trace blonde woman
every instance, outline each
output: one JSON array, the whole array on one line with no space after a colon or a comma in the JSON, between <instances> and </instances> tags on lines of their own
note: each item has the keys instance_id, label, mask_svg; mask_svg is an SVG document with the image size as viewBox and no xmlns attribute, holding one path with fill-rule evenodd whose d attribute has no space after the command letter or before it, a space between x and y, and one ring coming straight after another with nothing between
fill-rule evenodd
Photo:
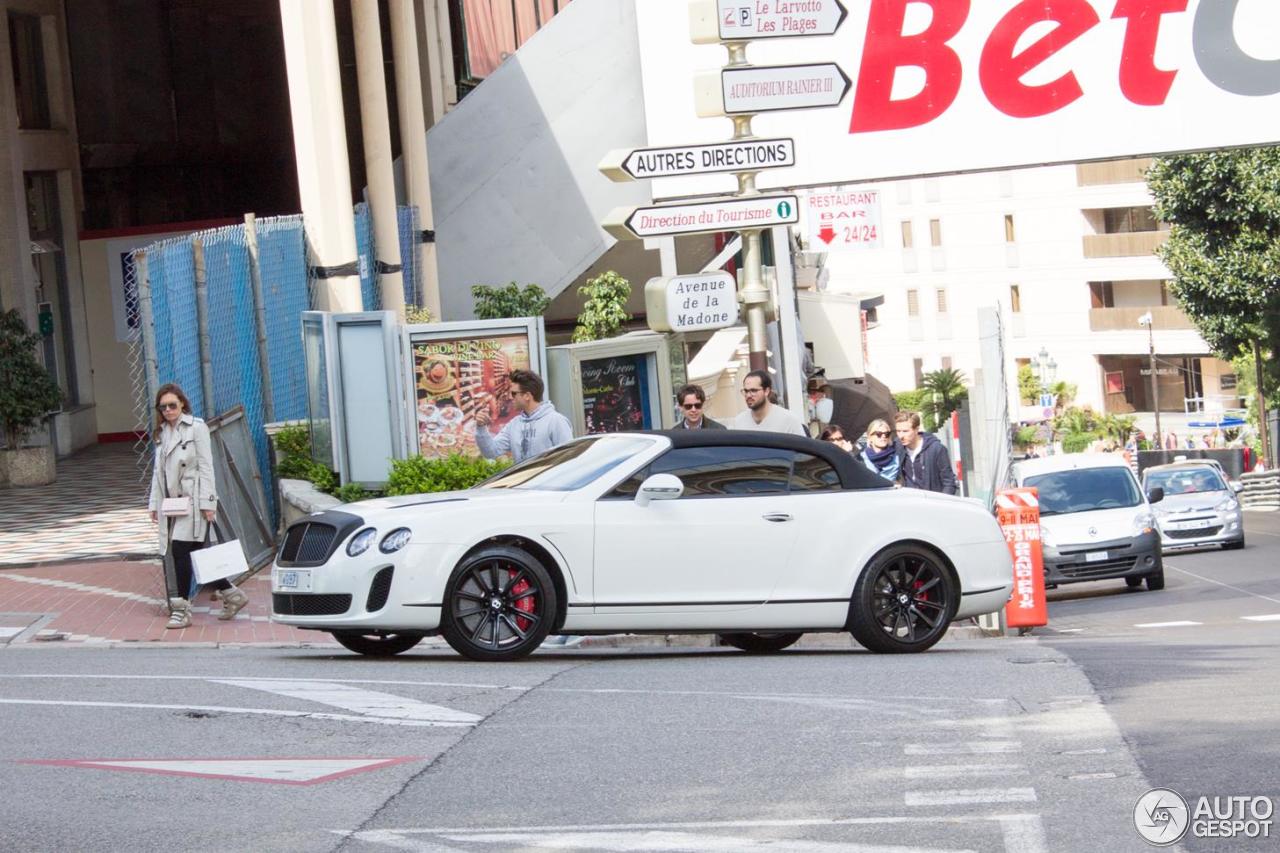
<instances>
[{"instance_id":1,"label":"blonde woman","mask_svg":"<svg viewBox=\"0 0 1280 853\"><path fill-rule=\"evenodd\" d=\"M149 508L152 521L159 524L159 543L161 556L171 551L177 584L176 597L169 600L171 613L166 628L181 629L191 625L190 601L185 597L191 588L193 577L191 553L203 547L210 524L215 520L217 504L209 431L204 421L193 416L189 401L178 384L162 385L156 394L155 455ZM225 579L211 584L220 591L222 610L216 614L219 620L229 620L247 604L248 596Z\"/></svg>"},{"instance_id":2,"label":"blonde woman","mask_svg":"<svg viewBox=\"0 0 1280 853\"><path fill-rule=\"evenodd\" d=\"M867 443L864 449L857 456L868 469L891 482L901 483L901 451L894 438L894 434L886 419L875 419L869 425L866 432Z\"/></svg>"}]
</instances>

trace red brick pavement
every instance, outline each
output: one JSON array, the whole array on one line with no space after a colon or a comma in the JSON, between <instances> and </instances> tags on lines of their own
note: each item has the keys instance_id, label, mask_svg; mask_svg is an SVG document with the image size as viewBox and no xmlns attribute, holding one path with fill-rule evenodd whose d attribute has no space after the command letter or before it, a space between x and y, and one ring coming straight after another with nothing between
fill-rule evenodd
<instances>
[{"instance_id":1,"label":"red brick pavement","mask_svg":"<svg viewBox=\"0 0 1280 853\"><path fill-rule=\"evenodd\" d=\"M235 619L225 622L217 621L210 611L218 608L206 592L193 603L193 625L178 631L164 628L168 617L159 563L150 561L103 561L22 568L0 568L0 645L49 642L97 644L108 643L191 643L214 644L328 645L334 643L328 634L302 630L270 622L270 589L268 573L259 574L242 585L251 600Z\"/></svg>"}]
</instances>

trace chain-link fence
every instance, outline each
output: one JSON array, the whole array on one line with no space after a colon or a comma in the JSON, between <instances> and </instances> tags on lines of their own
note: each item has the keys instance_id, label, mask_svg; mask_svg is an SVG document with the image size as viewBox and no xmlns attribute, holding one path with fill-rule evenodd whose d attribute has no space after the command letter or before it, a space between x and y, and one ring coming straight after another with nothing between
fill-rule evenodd
<instances>
[{"instance_id":1,"label":"chain-link fence","mask_svg":"<svg viewBox=\"0 0 1280 853\"><path fill-rule=\"evenodd\" d=\"M417 206L400 206L397 210L398 240L400 249L405 305L418 307L422 305L421 273L417 248L421 242ZM375 239L368 204L360 203L355 206L354 212L359 272L363 311L381 311L381 295L378 282Z\"/></svg>"}]
</instances>

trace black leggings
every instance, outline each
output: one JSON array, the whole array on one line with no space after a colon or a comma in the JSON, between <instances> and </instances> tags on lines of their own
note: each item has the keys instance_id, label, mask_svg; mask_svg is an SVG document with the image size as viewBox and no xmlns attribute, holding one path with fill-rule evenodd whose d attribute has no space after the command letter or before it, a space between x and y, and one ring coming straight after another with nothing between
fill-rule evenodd
<instances>
[{"instance_id":1,"label":"black leggings","mask_svg":"<svg viewBox=\"0 0 1280 853\"><path fill-rule=\"evenodd\" d=\"M172 540L170 544L175 572L178 596L185 599L189 594L193 580L193 573L191 553L204 547L205 543L179 540ZM220 579L208 585L215 589L222 590L230 588L232 584L226 579Z\"/></svg>"}]
</instances>

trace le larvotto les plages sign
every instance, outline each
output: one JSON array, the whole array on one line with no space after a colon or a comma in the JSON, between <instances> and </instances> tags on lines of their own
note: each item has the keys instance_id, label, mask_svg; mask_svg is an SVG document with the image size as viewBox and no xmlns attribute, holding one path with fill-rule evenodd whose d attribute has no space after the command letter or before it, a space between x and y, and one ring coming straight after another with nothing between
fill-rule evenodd
<instances>
[{"instance_id":1,"label":"le larvotto les plages sign","mask_svg":"<svg viewBox=\"0 0 1280 853\"><path fill-rule=\"evenodd\" d=\"M757 136L795 138L797 165L760 174L760 187L822 186L891 178L1280 142L1280 2L1265 0L845 0L848 13L834 35L815 38L773 38L751 43L747 52L751 66L789 68L817 61L835 63L852 82L848 95L834 108L760 114L752 125ZM730 130L728 120L698 119L692 79L723 64L724 48L690 43L685 2L636 2L641 44L663 47L641 52L647 120L651 146L684 145L722 140ZM732 177L712 175L657 181L656 197L733 192ZM740 5L766 18L782 0L743 0ZM758 72L752 80L768 91L767 72Z\"/></svg>"}]
</instances>

